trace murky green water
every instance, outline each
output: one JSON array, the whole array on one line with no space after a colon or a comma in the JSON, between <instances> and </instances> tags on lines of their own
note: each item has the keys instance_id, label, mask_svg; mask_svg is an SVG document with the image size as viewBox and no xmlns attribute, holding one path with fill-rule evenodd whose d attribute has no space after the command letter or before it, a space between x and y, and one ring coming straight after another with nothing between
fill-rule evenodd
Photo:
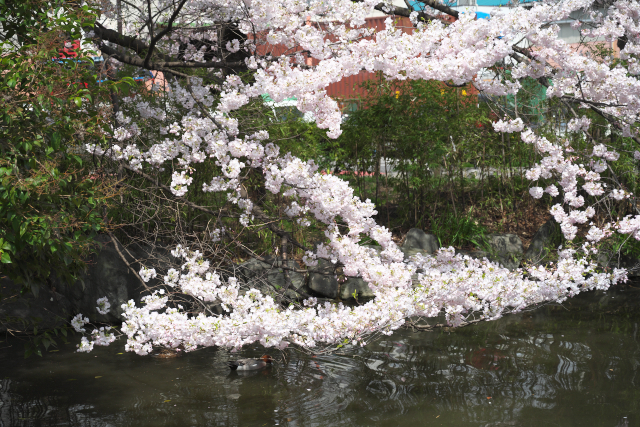
<instances>
[{"instance_id":1,"label":"murky green water","mask_svg":"<svg viewBox=\"0 0 640 427\"><path fill-rule=\"evenodd\" d=\"M532 426L640 426L640 284L607 292L584 294L560 306L547 306L534 311L449 332L415 333L405 329L352 354L311 357L290 353L290 359L263 371L241 374L229 371L224 362L233 356L217 349L205 349L177 359L163 360L123 353L123 344L99 349L88 355L74 353L71 344L41 358L22 359L22 344L14 339L0 344L0 426L274 426L479 426L483 427ZM244 350L242 357L261 356L260 348Z\"/></svg>"}]
</instances>

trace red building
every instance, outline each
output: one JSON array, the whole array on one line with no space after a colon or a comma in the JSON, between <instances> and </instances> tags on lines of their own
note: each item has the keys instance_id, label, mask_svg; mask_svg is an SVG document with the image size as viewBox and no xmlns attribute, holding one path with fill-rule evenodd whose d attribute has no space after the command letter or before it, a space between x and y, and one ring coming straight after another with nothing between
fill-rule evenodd
<instances>
[{"instance_id":1,"label":"red building","mask_svg":"<svg viewBox=\"0 0 640 427\"><path fill-rule=\"evenodd\" d=\"M341 81L330 84L327 88L328 95L337 100L342 108L348 108L350 104L357 100L365 95L365 91L359 86L364 82L374 78L376 74L364 70L356 75L345 77ZM290 49L283 45L274 45L265 43L258 43L258 55L269 55L278 56L290 54L292 55L302 50L298 47ZM366 18L366 28L373 28L377 31L382 31L385 27L385 21L388 16ZM395 20L397 28L401 28L406 33L411 34L414 30L413 25L408 18L404 17L390 17ZM309 57L307 59L307 65L316 65L319 61ZM325 25L322 23L313 23L309 20L307 25ZM449 17L452 23L456 18Z\"/></svg>"}]
</instances>

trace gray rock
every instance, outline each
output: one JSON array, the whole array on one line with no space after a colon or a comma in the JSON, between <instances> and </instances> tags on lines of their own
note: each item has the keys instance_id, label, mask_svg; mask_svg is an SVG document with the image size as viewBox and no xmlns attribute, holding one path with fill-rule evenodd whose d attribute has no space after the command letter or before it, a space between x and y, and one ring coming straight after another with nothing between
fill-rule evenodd
<instances>
[{"instance_id":1,"label":"gray rock","mask_svg":"<svg viewBox=\"0 0 640 427\"><path fill-rule=\"evenodd\" d=\"M340 298L343 300L348 300L353 299L354 292L357 299L369 299L375 296L373 292L369 287L365 281L361 278L349 277L345 282L341 284L340 289Z\"/></svg>"},{"instance_id":2,"label":"gray rock","mask_svg":"<svg viewBox=\"0 0 640 427\"><path fill-rule=\"evenodd\" d=\"M439 245L437 237L431 234L427 234L423 231L414 227L408 231L402 248L403 252L410 249L414 250L418 250L423 253L433 254L439 249Z\"/></svg>"},{"instance_id":3,"label":"gray rock","mask_svg":"<svg viewBox=\"0 0 640 427\"><path fill-rule=\"evenodd\" d=\"M274 297L278 295L279 290L283 289L286 283L284 270L276 266L283 261L281 259L267 258L268 262L263 262L253 259L241 264L237 268L237 272L248 287L258 289L264 294L270 295ZM303 295L309 293L309 289L306 285L305 280L305 274L289 270L288 273L291 283L284 296L290 299L302 299ZM289 268L296 269L300 269L300 266L293 260L288 260L285 265ZM295 290L302 292L302 295Z\"/></svg>"},{"instance_id":4,"label":"gray rock","mask_svg":"<svg viewBox=\"0 0 640 427\"><path fill-rule=\"evenodd\" d=\"M624 254L612 254L612 253L604 251L599 252L597 259L598 264L603 267L614 268L626 268L628 272L628 277L640 277L640 259Z\"/></svg>"},{"instance_id":5,"label":"gray rock","mask_svg":"<svg viewBox=\"0 0 640 427\"><path fill-rule=\"evenodd\" d=\"M497 263L510 270L514 270L519 267L524 254L522 241L516 234L497 234L489 234L485 236L485 241L488 246L488 251L478 250L474 251L456 250L456 253L470 256L470 257L479 259L486 258Z\"/></svg>"},{"instance_id":6,"label":"gray rock","mask_svg":"<svg viewBox=\"0 0 640 427\"><path fill-rule=\"evenodd\" d=\"M551 218L538 229L524 255L523 262L534 265L539 265L549 253L560 245L562 241L562 234L559 226L553 218Z\"/></svg>"},{"instance_id":7,"label":"gray rock","mask_svg":"<svg viewBox=\"0 0 640 427\"><path fill-rule=\"evenodd\" d=\"M45 286L40 287L37 297L30 292L20 293L22 287L5 278L0 278L0 332L14 331L30 333L36 325L41 330L57 328L63 326L71 316L71 304L67 298Z\"/></svg>"},{"instance_id":8,"label":"gray rock","mask_svg":"<svg viewBox=\"0 0 640 427\"><path fill-rule=\"evenodd\" d=\"M375 297L373 292L362 278L356 277L350 277L344 282L340 284L336 278L333 266L329 261L323 260L319 260L318 266L313 269L322 273L310 273L309 287L312 291L321 296L332 299L339 297L343 300L353 300L353 294L355 293L358 299L366 299ZM381 246L369 245L364 246L376 250L379 254L381 250Z\"/></svg>"},{"instance_id":9,"label":"gray rock","mask_svg":"<svg viewBox=\"0 0 640 427\"><path fill-rule=\"evenodd\" d=\"M313 268L326 274L310 273L309 287L312 291L321 296L332 299L339 297L343 300L353 300L354 291L358 299L366 299L374 297L374 293L363 279L358 277L349 277L344 283L340 284L336 278L332 263L325 260L320 260L318 266ZM424 233L421 229L411 229L408 234L404 244L400 249L405 255L405 259L408 260L410 256L420 253L425 254L433 254L439 247L436 236ZM366 246L380 252L381 246ZM417 274L412 278L417 281Z\"/></svg>"},{"instance_id":10,"label":"gray rock","mask_svg":"<svg viewBox=\"0 0 640 427\"><path fill-rule=\"evenodd\" d=\"M518 253L522 254L524 252L523 248L523 244L521 240L518 236L514 234L503 233L496 233L492 234L489 234L485 236L487 242L490 246L492 251L500 253Z\"/></svg>"},{"instance_id":11,"label":"gray rock","mask_svg":"<svg viewBox=\"0 0 640 427\"><path fill-rule=\"evenodd\" d=\"M259 289L268 281L268 272L271 268L271 265L255 259L252 259L237 266L231 275L235 276L244 281L246 286L247 286Z\"/></svg>"},{"instance_id":12,"label":"gray rock","mask_svg":"<svg viewBox=\"0 0 640 427\"><path fill-rule=\"evenodd\" d=\"M358 300L374 298L375 296L373 292L362 278L358 277L348 277L346 281L340 285L340 299L345 300L353 300L354 291ZM380 246L366 245L366 247L374 249L379 255L382 249Z\"/></svg>"},{"instance_id":13,"label":"gray rock","mask_svg":"<svg viewBox=\"0 0 640 427\"><path fill-rule=\"evenodd\" d=\"M486 238L491 250L492 255L496 261L503 265L506 268L513 271L519 267L524 255L524 250L522 241L516 234L496 234L488 234Z\"/></svg>"},{"instance_id":14,"label":"gray rock","mask_svg":"<svg viewBox=\"0 0 640 427\"><path fill-rule=\"evenodd\" d=\"M100 322L111 323L124 321L122 305L133 299L137 304L145 293L145 288L141 281L129 269L120 257L111 240L108 236L98 236L97 240L103 245L97 254L92 254L87 261L87 269L74 284L70 285L58 281L54 278L58 290L70 300L72 312L81 313L92 322ZM136 272L142 267L136 260L143 261L148 258L150 249L130 246L126 249L132 254L127 254L119 243L120 251L124 254ZM105 315L98 313L96 300L106 296L111 305L110 311ZM149 285L154 285L153 280Z\"/></svg>"},{"instance_id":15,"label":"gray rock","mask_svg":"<svg viewBox=\"0 0 640 427\"><path fill-rule=\"evenodd\" d=\"M309 288L322 297L333 299L337 297L340 286L335 276L333 265L329 261L323 260L319 260L318 265L313 269L319 271L319 273L311 273L309 280Z\"/></svg>"}]
</instances>

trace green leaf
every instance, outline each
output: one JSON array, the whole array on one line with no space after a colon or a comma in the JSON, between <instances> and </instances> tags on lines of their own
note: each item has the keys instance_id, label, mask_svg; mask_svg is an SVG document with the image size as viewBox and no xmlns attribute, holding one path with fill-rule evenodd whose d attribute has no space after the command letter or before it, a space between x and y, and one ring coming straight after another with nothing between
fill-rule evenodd
<instances>
[{"instance_id":1,"label":"green leaf","mask_svg":"<svg viewBox=\"0 0 640 427\"><path fill-rule=\"evenodd\" d=\"M51 136L52 145L54 149L59 150L60 146L61 139L61 135L57 132L54 132Z\"/></svg>"},{"instance_id":2,"label":"green leaf","mask_svg":"<svg viewBox=\"0 0 640 427\"><path fill-rule=\"evenodd\" d=\"M10 256L8 252L2 252L2 254L0 257L0 261L5 264L9 264L12 263Z\"/></svg>"}]
</instances>

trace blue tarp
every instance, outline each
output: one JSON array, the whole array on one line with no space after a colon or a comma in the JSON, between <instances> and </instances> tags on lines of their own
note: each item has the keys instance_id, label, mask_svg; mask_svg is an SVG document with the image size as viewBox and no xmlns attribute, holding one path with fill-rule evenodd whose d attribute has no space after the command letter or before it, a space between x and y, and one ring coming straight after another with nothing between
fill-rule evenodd
<instances>
[{"instance_id":1,"label":"blue tarp","mask_svg":"<svg viewBox=\"0 0 640 427\"><path fill-rule=\"evenodd\" d=\"M476 0L477 2L477 6L505 6L508 4L508 0Z\"/></svg>"},{"instance_id":2,"label":"blue tarp","mask_svg":"<svg viewBox=\"0 0 640 427\"><path fill-rule=\"evenodd\" d=\"M507 6L510 0L476 0L476 6ZM424 9L425 5L419 1L413 0L409 2L414 9L419 11ZM526 3L536 1L534 0L525 0L522 2ZM458 5L457 1L452 4L453 7L457 7ZM487 19L484 17L478 16L478 19Z\"/></svg>"},{"instance_id":3,"label":"blue tarp","mask_svg":"<svg viewBox=\"0 0 640 427\"><path fill-rule=\"evenodd\" d=\"M507 6L509 2L507 1L509 0L476 0L477 2L477 6ZM537 0L524 0L520 2L523 3L527 3L532 2Z\"/></svg>"}]
</instances>

